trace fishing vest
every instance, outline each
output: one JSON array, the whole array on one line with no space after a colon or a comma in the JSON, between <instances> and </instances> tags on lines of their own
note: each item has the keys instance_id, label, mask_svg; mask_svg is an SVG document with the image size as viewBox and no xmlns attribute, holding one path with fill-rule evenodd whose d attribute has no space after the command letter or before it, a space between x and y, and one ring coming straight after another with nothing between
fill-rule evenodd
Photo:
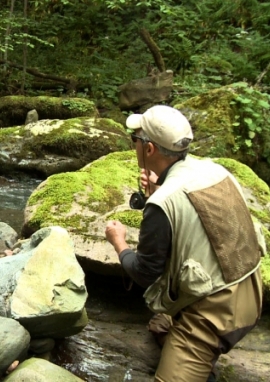
<instances>
[{"instance_id":1,"label":"fishing vest","mask_svg":"<svg viewBox=\"0 0 270 382\"><path fill-rule=\"evenodd\" d=\"M176 162L170 169L164 182L149 198L146 202L158 205L165 213L170 223L172 232L171 255L167 262L165 272L145 291L144 296L147 305L153 312L162 312L173 316L186 306L206 296L217 292L243 280L259 268L261 253L253 222L242 193L241 187L232 175L223 167L208 159L202 160L188 156L185 161Z\"/></svg>"}]
</instances>

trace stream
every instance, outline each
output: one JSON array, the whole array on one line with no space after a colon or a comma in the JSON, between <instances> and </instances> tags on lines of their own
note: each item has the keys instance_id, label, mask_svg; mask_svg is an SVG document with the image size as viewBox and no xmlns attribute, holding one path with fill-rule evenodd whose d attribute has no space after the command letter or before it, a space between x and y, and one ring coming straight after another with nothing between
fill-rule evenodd
<instances>
[{"instance_id":1,"label":"stream","mask_svg":"<svg viewBox=\"0 0 270 382\"><path fill-rule=\"evenodd\" d=\"M86 305L89 322L82 332L77 335L56 342L51 361L65 368L85 381L92 382L104 381L109 382L122 382L132 380L138 382L152 382L159 355L159 349L146 328L148 322L152 315L145 306L142 295L144 290L134 284L130 293L126 290L122 279L118 277L107 277L87 272L85 281L89 296ZM28 198L42 180L18 175L17 177L9 178L0 176L0 221L5 222L15 230L19 236L23 225L24 211ZM153 354L147 355L149 347Z\"/></svg>"},{"instance_id":2,"label":"stream","mask_svg":"<svg viewBox=\"0 0 270 382\"><path fill-rule=\"evenodd\" d=\"M22 227L24 210L27 200L35 188L41 183L42 179L36 179L29 177L31 176L17 174L18 175L11 178L0 176L0 221L4 222L11 226L19 235Z\"/></svg>"},{"instance_id":3,"label":"stream","mask_svg":"<svg viewBox=\"0 0 270 382\"><path fill-rule=\"evenodd\" d=\"M88 299L86 305L89 321L87 325L79 334L57 341L50 360L54 363L68 370L83 380L89 382L124 382L128 381L141 382L153 382L154 374L160 355L160 349L147 329L147 325L152 314L146 307L142 296L144 291L134 284L130 292L126 290L123 280L118 277L101 276L87 271L85 280L88 293ZM265 312L258 326L249 334L227 355L222 356L221 362L222 374L220 381L248 382L269 381L270 324L269 319L269 312ZM23 211L29 196L42 180L24 176L11 179L0 176L0 221L7 223L20 235L23 222ZM236 369L236 380L230 373Z\"/></svg>"}]
</instances>

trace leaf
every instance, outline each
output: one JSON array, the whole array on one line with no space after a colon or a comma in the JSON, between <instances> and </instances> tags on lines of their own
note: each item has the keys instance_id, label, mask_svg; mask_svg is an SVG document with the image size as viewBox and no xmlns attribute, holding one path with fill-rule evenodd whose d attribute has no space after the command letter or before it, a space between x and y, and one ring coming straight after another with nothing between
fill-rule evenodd
<instances>
[{"instance_id":1,"label":"leaf","mask_svg":"<svg viewBox=\"0 0 270 382\"><path fill-rule=\"evenodd\" d=\"M220 76L209 76L209 78L217 81L221 81L222 79L222 77Z\"/></svg>"},{"instance_id":2,"label":"leaf","mask_svg":"<svg viewBox=\"0 0 270 382\"><path fill-rule=\"evenodd\" d=\"M244 118L245 123L249 126L253 124L253 120L250 118Z\"/></svg>"},{"instance_id":3,"label":"leaf","mask_svg":"<svg viewBox=\"0 0 270 382\"><path fill-rule=\"evenodd\" d=\"M244 111L245 109L245 112L252 113L253 115L254 111L253 109L249 107L245 107Z\"/></svg>"},{"instance_id":4,"label":"leaf","mask_svg":"<svg viewBox=\"0 0 270 382\"><path fill-rule=\"evenodd\" d=\"M246 93L250 94L254 93L254 90L251 88L246 88L245 91Z\"/></svg>"},{"instance_id":5,"label":"leaf","mask_svg":"<svg viewBox=\"0 0 270 382\"><path fill-rule=\"evenodd\" d=\"M252 145L252 141L250 139L246 139L245 142L245 143L247 147L251 147Z\"/></svg>"},{"instance_id":6,"label":"leaf","mask_svg":"<svg viewBox=\"0 0 270 382\"><path fill-rule=\"evenodd\" d=\"M256 135L255 132L251 131L250 130L248 134L250 139L253 139L255 136Z\"/></svg>"},{"instance_id":7,"label":"leaf","mask_svg":"<svg viewBox=\"0 0 270 382\"><path fill-rule=\"evenodd\" d=\"M269 103L268 102L263 100L259 100L258 103L261 107L268 109L269 109Z\"/></svg>"},{"instance_id":8,"label":"leaf","mask_svg":"<svg viewBox=\"0 0 270 382\"><path fill-rule=\"evenodd\" d=\"M252 102L250 99L241 97L237 97L237 100L242 103L245 104L247 104Z\"/></svg>"},{"instance_id":9,"label":"leaf","mask_svg":"<svg viewBox=\"0 0 270 382\"><path fill-rule=\"evenodd\" d=\"M232 87L239 88L245 88L249 85L247 83L243 82L239 83L235 83L231 85Z\"/></svg>"},{"instance_id":10,"label":"leaf","mask_svg":"<svg viewBox=\"0 0 270 382\"><path fill-rule=\"evenodd\" d=\"M241 124L239 122L235 122L231 125L235 126L239 126Z\"/></svg>"}]
</instances>

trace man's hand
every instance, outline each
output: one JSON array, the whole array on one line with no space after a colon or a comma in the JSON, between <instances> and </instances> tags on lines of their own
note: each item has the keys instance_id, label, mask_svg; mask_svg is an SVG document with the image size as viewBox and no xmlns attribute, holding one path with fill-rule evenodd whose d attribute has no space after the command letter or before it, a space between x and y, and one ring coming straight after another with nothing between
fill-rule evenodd
<instances>
[{"instance_id":1,"label":"man's hand","mask_svg":"<svg viewBox=\"0 0 270 382\"><path fill-rule=\"evenodd\" d=\"M125 240L126 234L126 228L123 224L118 221L109 221L106 227L105 232L106 237L109 242L114 246L115 250L118 254L118 255L125 249L129 248Z\"/></svg>"},{"instance_id":2,"label":"man's hand","mask_svg":"<svg viewBox=\"0 0 270 382\"><path fill-rule=\"evenodd\" d=\"M153 171L144 169L141 169L140 178L140 182L143 189L145 189L145 195L148 196L149 196L155 192L155 190L160 186L156 186L155 184L158 178L158 177Z\"/></svg>"}]
</instances>

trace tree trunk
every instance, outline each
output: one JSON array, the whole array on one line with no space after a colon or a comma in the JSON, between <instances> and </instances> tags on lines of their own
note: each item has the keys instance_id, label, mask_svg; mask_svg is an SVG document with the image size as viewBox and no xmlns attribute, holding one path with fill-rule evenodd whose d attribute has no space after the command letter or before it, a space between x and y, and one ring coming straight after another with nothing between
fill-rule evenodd
<instances>
[{"instance_id":1,"label":"tree trunk","mask_svg":"<svg viewBox=\"0 0 270 382\"><path fill-rule=\"evenodd\" d=\"M263 78L268 72L270 69L270 64L269 62L266 68L265 68L263 72L260 72L262 73L258 76L257 81L255 85L258 86L259 86Z\"/></svg>"},{"instance_id":2,"label":"tree trunk","mask_svg":"<svg viewBox=\"0 0 270 382\"><path fill-rule=\"evenodd\" d=\"M26 77L27 61L27 41L28 41L27 37L24 37L23 52L23 78L21 86L21 93L24 94L25 84ZM28 0L24 0L24 17L25 23L27 23L27 14L28 4ZM28 27L29 26L25 25L23 29L24 29L25 34L28 34Z\"/></svg>"},{"instance_id":3,"label":"tree trunk","mask_svg":"<svg viewBox=\"0 0 270 382\"><path fill-rule=\"evenodd\" d=\"M4 61L7 61L8 57L8 48L9 50L8 44L9 46L8 41L10 36L11 30L11 20L13 17L14 10L15 0L11 0L10 10L9 17L9 21L7 25L5 37L5 46L4 57ZM7 65L4 65L4 69L2 70L6 71L7 69Z\"/></svg>"},{"instance_id":4,"label":"tree trunk","mask_svg":"<svg viewBox=\"0 0 270 382\"><path fill-rule=\"evenodd\" d=\"M155 63L157 67L160 72L164 72L166 69L164 61L159 49L157 45L150 35L148 31L144 28L142 28L139 32L142 39L145 42L149 49L154 59Z\"/></svg>"}]
</instances>

